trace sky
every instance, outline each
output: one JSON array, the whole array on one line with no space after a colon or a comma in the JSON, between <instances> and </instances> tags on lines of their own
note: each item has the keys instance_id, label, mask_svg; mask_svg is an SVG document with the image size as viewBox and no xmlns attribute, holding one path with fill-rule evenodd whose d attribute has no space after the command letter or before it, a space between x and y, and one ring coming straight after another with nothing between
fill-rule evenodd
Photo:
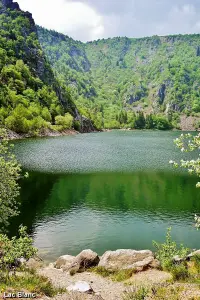
<instances>
[{"instance_id":1,"label":"sky","mask_svg":"<svg viewBox=\"0 0 200 300\"><path fill-rule=\"evenodd\" d=\"M65 34L73 38L84 42L104 38L120 36L135 37L142 37L155 35L159 35L200 33L200 0L78 0L16 0L20 5L21 9L31 12L37 24L49 29L53 29L57 31Z\"/></svg>"}]
</instances>

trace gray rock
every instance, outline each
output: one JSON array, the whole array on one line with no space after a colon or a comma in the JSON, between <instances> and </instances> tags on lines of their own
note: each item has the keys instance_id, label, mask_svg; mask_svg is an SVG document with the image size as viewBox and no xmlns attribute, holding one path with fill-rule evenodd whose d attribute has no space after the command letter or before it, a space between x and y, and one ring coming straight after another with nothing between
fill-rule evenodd
<instances>
[{"instance_id":1,"label":"gray rock","mask_svg":"<svg viewBox=\"0 0 200 300\"><path fill-rule=\"evenodd\" d=\"M85 250L80 253L80 254L76 256L74 260L70 266L68 270L69 270L71 274L78 272L82 272L91 267L97 266L100 260L98 254L94 252L91 250Z\"/></svg>"},{"instance_id":2,"label":"gray rock","mask_svg":"<svg viewBox=\"0 0 200 300\"><path fill-rule=\"evenodd\" d=\"M43 266L43 262L42 261L38 259L31 258L26 262L26 266L30 269L38 269L42 267Z\"/></svg>"},{"instance_id":3,"label":"gray rock","mask_svg":"<svg viewBox=\"0 0 200 300\"><path fill-rule=\"evenodd\" d=\"M83 281L80 281L76 283L73 285L71 285L66 289L70 292L78 292L91 294L93 293L93 289L91 287L88 283Z\"/></svg>"},{"instance_id":4,"label":"gray rock","mask_svg":"<svg viewBox=\"0 0 200 300\"><path fill-rule=\"evenodd\" d=\"M151 266L149 265L152 264L154 260L154 256L152 252L153 251L147 250L138 251L134 250L118 250L116 251L107 251L101 258L100 262L98 266L104 267L109 270L117 270L130 269L134 269L138 271L141 271Z\"/></svg>"},{"instance_id":5,"label":"gray rock","mask_svg":"<svg viewBox=\"0 0 200 300\"><path fill-rule=\"evenodd\" d=\"M17 259L17 262L20 264L18 265L22 265L26 264L27 260L25 258L21 257L22 258Z\"/></svg>"},{"instance_id":6,"label":"gray rock","mask_svg":"<svg viewBox=\"0 0 200 300\"><path fill-rule=\"evenodd\" d=\"M158 92L159 102L161 105L163 103L165 99L166 85L164 84L162 84L161 87L160 87Z\"/></svg>"},{"instance_id":7,"label":"gray rock","mask_svg":"<svg viewBox=\"0 0 200 300\"><path fill-rule=\"evenodd\" d=\"M175 263L180 263L184 261L185 261L186 258L181 258L181 257L177 255L175 256L174 256L172 260L174 264Z\"/></svg>"},{"instance_id":8,"label":"gray rock","mask_svg":"<svg viewBox=\"0 0 200 300\"><path fill-rule=\"evenodd\" d=\"M60 257L59 257L56 262L55 261L54 267L58 269L62 269L64 268L66 269L70 267L70 266L73 262L75 258L76 257L68 255L64 255Z\"/></svg>"},{"instance_id":9,"label":"gray rock","mask_svg":"<svg viewBox=\"0 0 200 300\"><path fill-rule=\"evenodd\" d=\"M200 256L200 250L197 250L191 253L187 256L187 259L190 259L195 256Z\"/></svg>"},{"instance_id":10,"label":"gray rock","mask_svg":"<svg viewBox=\"0 0 200 300\"><path fill-rule=\"evenodd\" d=\"M160 269L161 268L161 264L159 260L155 259L154 259L152 263L151 262L149 266L154 269Z\"/></svg>"}]
</instances>

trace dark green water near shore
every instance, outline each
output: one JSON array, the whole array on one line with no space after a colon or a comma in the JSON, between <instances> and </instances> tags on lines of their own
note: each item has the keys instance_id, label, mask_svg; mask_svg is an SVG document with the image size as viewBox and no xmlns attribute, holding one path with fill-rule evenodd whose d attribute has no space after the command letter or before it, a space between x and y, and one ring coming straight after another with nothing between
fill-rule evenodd
<instances>
[{"instance_id":1,"label":"dark green water near shore","mask_svg":"<svg viewBox=\"0 0 200 300\"><path fill-rule=\"evenodd\" d=\"M169 160L182 158L182 154L174 146L173 139L179 136L179 132L126 132L114 131L107 133L86 134L68 137L23 140L15 142L15 153L25 169L29 171L29 178L21 181L21 195L22 203L20 216L14 219L10 227L10 233L14 234L18 225L22 223L28 227L33 236L36 245L45 259L52 260L63 254L76 254L84 249L91 248L100 254L109 249L129 248L138 249L153 249L152 240L163 241L167 227L172 227L173 238L178 242L183 243L192 248L200 248L200 237L193 225L194 221L193 216L200 211L200 191L194 187L198 179L183 172L176 172L169 164Z\"/></svg>"}]
</instances>

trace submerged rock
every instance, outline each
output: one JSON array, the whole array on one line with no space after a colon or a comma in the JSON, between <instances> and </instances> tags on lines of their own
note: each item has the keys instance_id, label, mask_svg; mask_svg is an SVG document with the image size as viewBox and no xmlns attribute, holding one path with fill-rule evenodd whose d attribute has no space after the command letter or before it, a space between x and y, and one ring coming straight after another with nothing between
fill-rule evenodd
<instances>
[{"instance_id":1,"label":"submerged rock","mask_svg":"<svg viewBox=\"0 0 200 300\"><path fill-rule=\"evenodd\" d=\"M67 290L69 291L78 292L92 294L94 292L90 285L86 282L82 281L80 281L76 283L75 284L68 287Z\"/></svg>"},{"instance_id":2,"label":"submerged rock","mask_svg":"<svg viewBox=\"0 0 200 300\"><path fill-rule=\"evenodd\" d=\"M154 256L152 252L153 251L147 250L138 251L134 250L118 250L116 251L107 251L101 258L100 262L98 266L104 267L105 268L109 270L119 270L130 269L134 269L137 271L141 271L149 267L154 261Z\"/></svg>"}]
</instances>

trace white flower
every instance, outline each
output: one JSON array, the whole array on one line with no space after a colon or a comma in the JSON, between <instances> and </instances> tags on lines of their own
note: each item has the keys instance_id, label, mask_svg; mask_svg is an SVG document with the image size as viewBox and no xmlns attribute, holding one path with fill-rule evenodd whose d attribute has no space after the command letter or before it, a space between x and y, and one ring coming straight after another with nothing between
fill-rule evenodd
<instances>
[{"instance_id":1,"label":"white flower","mask_svg":"<svg viewBox=\"0 0 200 300\"><path fill-rule=\"evenodd\" d=\"M200 183L199 181L196 185L197 188L200 188Z\"/></svg>"},{"instance_id":2,"label":"white flower","mask_svg":"<svg viewBox=\"0 0 200 300\"><path fill-rule=\"evenodd\" d=\"M169 163L170 164L174 164L174 161L170 160Z\"/></svg>"},{"instance_id":3,"label":"white flower","mask_svg":"<svg viewBox=\"0 0 200 300\"><path fill-rule=\"evenodd\" d=\"M185 150L184 146L181 150L181 152L184 152Z\"/></svg>"}]
</instances>

